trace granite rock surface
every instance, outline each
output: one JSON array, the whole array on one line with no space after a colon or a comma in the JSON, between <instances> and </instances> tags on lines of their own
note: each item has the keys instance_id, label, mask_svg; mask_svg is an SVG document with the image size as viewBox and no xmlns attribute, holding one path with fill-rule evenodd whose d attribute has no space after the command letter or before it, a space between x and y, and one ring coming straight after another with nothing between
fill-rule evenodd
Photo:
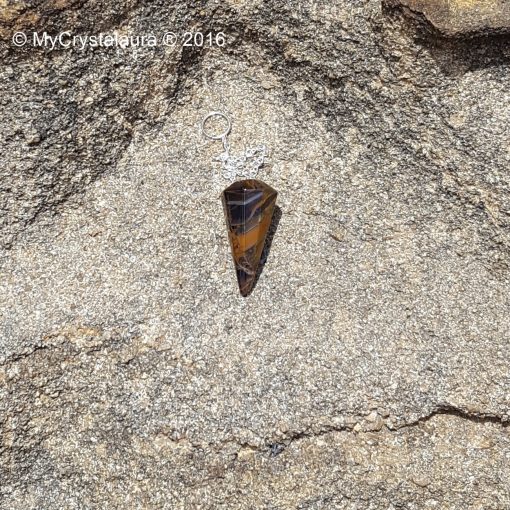
<instances>
[{"instance_id":1,"label":"granite rock surface","mask_svg":"<svg viewBox=\"0 0 510 510\"><path fill-rule=\"evenodd\" d=\"M386 6L400 8L408 15L419 21L426 21L442 35L450 37L472 37L501 34L508 34L510 30L510 2L506 0L384 0Z\"/></svg>"},{"instance_id":2,"label":"granite rock surface","mask_svg":"<svg viewBox=\"0 0 510 510\"><path fill-rule=\"evenodd\" d=\"M510 71L510 45L506 36L440 39L398 10L384 9L377 0L295 2L244 0L185 2L118 1L114 4L94 1L0 2L0 140L0 241L0 509L182 508L311 509L506 509L510 507L510 343ZM231 148L234 155L263 142L271 154L258 177L278 191L279 219L265 265L252 295L239 297L219 195L228 184L216 159L222 145L203 139L199 130L201 119L215 109L232 116ZM56 50L14 46L10 39L16 31L57 33L67 30L77 33L183 34L187 31L225 32L224 47L169 46Z\"/></svg>"}]
</instances>

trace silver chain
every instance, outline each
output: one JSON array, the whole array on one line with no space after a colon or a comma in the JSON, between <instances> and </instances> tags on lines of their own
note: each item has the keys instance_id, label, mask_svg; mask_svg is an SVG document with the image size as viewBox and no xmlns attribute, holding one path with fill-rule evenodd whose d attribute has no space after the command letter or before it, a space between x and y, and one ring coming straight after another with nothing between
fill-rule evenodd
<instances>
[{"instance_id":1,"label":"silver chain","mask_svg":"<svg viewBox=\"0 0 510 510\"><path fill-rule=\"evenodd\" d=\"M263 145L247 148L241 155L232 155L230 152L230 145L228 141L228 136L231 129L231 119L221 112L212 112L206 116L202 122L201 127L202 134L207 138L214 140L222 140L224 152L213 159L222 163L223 171L223 177L230 180L234 180L239 177L250 178L255 178L263 165L268 154L267 146ZM205 124L208 119L215 116L219 116L227 121L227 128L221 135L210 135L205 130Z\"/></svg>"},{"instance_id":2,"label":"silver chain","mask_svg":"<svg viewBox=\"0 0 510 510\"><path fill-rule=\"evenodd\" d=\"M213 159L221 162L223 169L223 177L230 180L234 180L239 177L250 178L255 178L263 165L267 154L267 149L265 145L261 145L254 147L247 148L241 155L230 155L230 147L226 137L222 139L224 148L224 152Z\"/></svg>"}]
</instances>

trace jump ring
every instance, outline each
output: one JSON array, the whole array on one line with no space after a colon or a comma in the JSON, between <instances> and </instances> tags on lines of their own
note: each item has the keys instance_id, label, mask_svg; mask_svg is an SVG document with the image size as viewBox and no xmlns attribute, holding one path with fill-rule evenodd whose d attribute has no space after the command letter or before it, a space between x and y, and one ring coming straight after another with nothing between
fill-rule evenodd
<instances>
[{"instance_id":1,"label":"jump ring","mask_svg":"<svg viewBox=\"0 0 510 510\"><path fill-rule=\"evenodd\" d=\"M231 131L232 125L230 118L225 114L219 111L215 111L208 114L203 120L201 124L201 131L203 135L207 138L211 140L226 140L226 138ZM225 131L217 135L214 135L206 132L205 125L211 117L221 117L226 121L227 125Z\"/></svg>"}]
</instances>

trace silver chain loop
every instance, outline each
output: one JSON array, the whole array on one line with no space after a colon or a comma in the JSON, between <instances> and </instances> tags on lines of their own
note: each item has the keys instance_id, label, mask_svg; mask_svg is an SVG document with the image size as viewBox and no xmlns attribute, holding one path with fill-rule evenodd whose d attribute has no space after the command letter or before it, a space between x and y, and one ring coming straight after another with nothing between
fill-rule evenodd
<instances>
[{"instance_id":1,"label":"silver chain loop","mask_svg":"<svg viewBox=\"0 0 510 510\"><path fill-rule=\"evenodd\" d=\"M213 159L222 163L223 171L222 173L223 177L232 181L239 177L250 178L255 178L263 165L268 154L267 147L263 145L248 148L240 155L232 155L230 151L230 145L228 139L232 124L230 118L226 115L220 112L212 112L203 119L201 126L201 132L207 138L213 140L221 140L223 145L224 152ZM216 116L223 118L227 123L227 127L224 132L219 135L212 135L206 132L205 127L207 120Z\"/></svg>"}]
</instances>

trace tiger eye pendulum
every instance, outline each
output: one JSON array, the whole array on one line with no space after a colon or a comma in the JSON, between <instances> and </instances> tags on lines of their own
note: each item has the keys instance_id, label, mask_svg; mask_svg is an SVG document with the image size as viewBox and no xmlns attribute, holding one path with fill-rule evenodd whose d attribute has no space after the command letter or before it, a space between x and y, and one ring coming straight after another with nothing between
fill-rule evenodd
<instances>
[{"instance_id":1,"label":"tiger eye pendulum","mask_svg":"<svg viewBox=\"0 0 510 510\"><path fill-rule=\"evenodd\" d=\"M240 294L244 297L248 296L252 290L256 281L263 251L271 224L277 197L277 193L273 188L261 181L254 178L259 169L263 165L266 152L265 146L260 146L248 149L242 156L231 156L227 137L231 129L231 121L226 115L220 112L212 112L206 116L202 122L201 129L206 138L223 141L224 153L217 158L223 163L225 177L232 179L242 175L249 178L235 182L225 189L221 195L225 216L232 255L234 262ZM223 133L213 136L205 131L205 123L212 117L218 117L226 121L227 126ZM251 169L246 168L251 164Z\"/></svg>"},{"instance_id":2,"label":"tiger eye pendulum","mask_svg":"<svg viewBox=\"0 0 510 510\"><path fill-rule=\"evenodd\" d=\"M231 249L241 295L245 297L250 293L256 280L257 272L259 268L261 257L271 223L277 196L277 192L267 184L254 178L235 182L223 191L222 199L227 226Z\"/></svg>"}]
</instances>

